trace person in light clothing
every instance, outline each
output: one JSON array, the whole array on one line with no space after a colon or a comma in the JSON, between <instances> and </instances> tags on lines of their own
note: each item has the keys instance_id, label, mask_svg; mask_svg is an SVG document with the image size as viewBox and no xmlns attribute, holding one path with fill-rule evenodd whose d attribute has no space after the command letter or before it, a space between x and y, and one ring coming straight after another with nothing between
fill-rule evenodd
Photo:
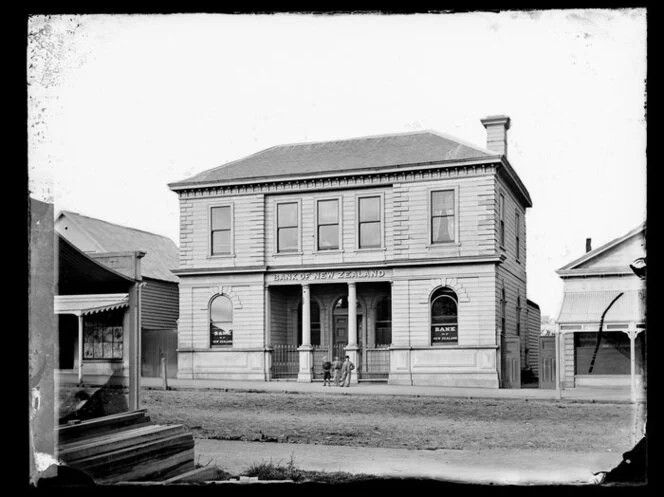
<instances>
[{"instance_id":1,"label":"person in light clothing","mask_svg":"<svg viewBox=\"0 0 664 497\"><path fill-rule=\"evenodd\" d=\"M354 364L350 360L349 355L345 356L345 360L342 365L341 370L341 386L349 387L351 379L352 372L355 368Z\"/></svg>"}]
</instances>

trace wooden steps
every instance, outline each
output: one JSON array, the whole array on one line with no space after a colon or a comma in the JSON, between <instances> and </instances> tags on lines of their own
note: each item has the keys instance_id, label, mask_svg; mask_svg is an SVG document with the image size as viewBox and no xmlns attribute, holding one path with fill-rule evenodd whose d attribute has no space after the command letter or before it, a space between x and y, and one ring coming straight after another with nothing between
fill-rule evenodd
<instances>
[{"instance_id":1,"label":"wooden steps","mask_svg":"<svg viewBox=\"0 0 664 497\"><path fill-rule=\"evenodd\" d=\"M182 425L157 425L150 422L145 409L107 416L71 425L58 427L59 458L68 465L89 474L97 483L108 483L138 481L163 481L172 479L195 470L194 455L194 442L192 434Z\"/></svg>"}]
</instances>

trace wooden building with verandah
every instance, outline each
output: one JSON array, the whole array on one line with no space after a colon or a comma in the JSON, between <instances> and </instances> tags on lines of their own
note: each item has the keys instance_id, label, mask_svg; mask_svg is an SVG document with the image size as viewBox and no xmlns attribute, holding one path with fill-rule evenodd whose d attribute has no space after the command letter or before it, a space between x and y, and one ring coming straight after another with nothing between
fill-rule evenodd
<instances>
[{"instance_id":1,"label":"wooden building with verandah","mask_svg":"<svg viewBox=\"0 0 664 497\"><path fill-rule=\"evenodd\" d=\"M174 378L177 374L177 321L179 313L178 277L170 271L178 266L178 249L176 244L168 237L82 215L71 211L60 211L55 222L55 230L83 252L97 256L105 253L107 257L98 260L112 268L121 269L114 266L114 254L129 251L140 251L146 253L141 261L141 376L152 377L161 376L161 356L165 356L168 376Z\"/></svg>"},{"instance_id":2,"label":"wooden building with verandah","mask_svg":"<svg viewBox=\"0 0 664 497\"><path fill-rule=\"evenodd\" d=\"M559 350L559 379L562 389L587 386L600 387L643 387L645 372L646 350L645 346L646 332L645 282L637 276L630 266L637 260L645 257L645 222L639 226L595 249L591 248L591 239L587 240L585 254L556 271L563 281L563 301L556 321Z\"/></svg>"},{"instance_id":3,"label":"wooden building with verandah","mask_svg":"<svg viewBox=\"0 0 664 497\"><path fill-rule=\"evenodd\" d=\"M526 322L526 210L532 203L528 192L507 158L508 116L492 116L481 120L487 131L486 149L437 132L427 131L275 146L169 185L180 201L180 265L174 272L180 277L180 316L178 338L178 377L191 379L294 380L309 382L322 378L321 359L348 355L358 368L352 381L386 381L393 384L499 387L519 387Z\"/></svg>"}]
</instances>

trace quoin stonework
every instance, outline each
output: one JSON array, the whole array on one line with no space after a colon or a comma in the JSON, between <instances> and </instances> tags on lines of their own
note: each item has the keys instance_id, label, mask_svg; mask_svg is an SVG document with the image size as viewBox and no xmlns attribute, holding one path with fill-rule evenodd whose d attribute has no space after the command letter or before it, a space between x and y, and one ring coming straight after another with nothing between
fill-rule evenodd
<instances>
[{"instance_id":1,"label":"quoin stonework","mask_svg":"<svg viewBox=\"0 0 664 497\"><path fill-rule=\"evenodd\" d=\"M348 355L358 368L353 381L371 380L399 384L519 388L521 371L528 363L528 303L526 289L526 209L532 206L530 195L507 158L508 116L492 116L481 120L487 131L486 149L433 131L374 136L342 140L276 146L169 185L180 199L180 266L173 271L180 279L180 307L178 327L178 377L189 379L260 380L289 379L307 382L322 379L321 358Z\"/></svg>"}]
</instances>

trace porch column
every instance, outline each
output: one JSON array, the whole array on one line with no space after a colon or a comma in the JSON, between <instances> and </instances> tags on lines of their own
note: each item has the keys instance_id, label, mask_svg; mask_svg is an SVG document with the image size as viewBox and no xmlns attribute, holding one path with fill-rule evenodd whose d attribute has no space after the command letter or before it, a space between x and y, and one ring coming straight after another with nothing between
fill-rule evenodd
<instances>
[{"instance_id":1,"label":"porch column","mask_svg":"<svg viewBox=\"0 0 664 497\"><path fill-rule=\"evenodd\" d=\"M82 313L77 315L78 321L78 383L81 384L82 382L82 378L83 344L83 317Z\"/></svg>"},{"instance_id":2,"label":"porch column","mask_svg":"<svg viewBox=\"0 0 664 497\"><path fill-rule=\"evenodd\" d=\"M311 345L310 308L310 286L307 284L302 284L302 345L298 348L299 354L299 363L298 382L311 382L313 378L313 348Z\"/></svg>"},{"instance_id":3,"label":"porch column","mask_svg":"<svg viewBox=\"0 0 664 497\"><path fill-rule=\"evenodd\" d=\"M635 341L638 335L639 331L632 323L626 332L629 338L630 342L630 377L631 397L631 401L634 402L636 401L636 385L635 350Z\"/></svg>"},{"instance_id":4,"label":"porch column","mask_svg":"<svg viewBox=\"0 0 664 497\"><path fill-rule=\"evenodd\" d=\"M353 372L351 378L351 383L358 383L358 377L359 367L358 358L357 331L357 309L356 286L356 282L348 282L348 344L345 350L351 361L355 366L356 369Z\"/></svg>"}]
</instances>

